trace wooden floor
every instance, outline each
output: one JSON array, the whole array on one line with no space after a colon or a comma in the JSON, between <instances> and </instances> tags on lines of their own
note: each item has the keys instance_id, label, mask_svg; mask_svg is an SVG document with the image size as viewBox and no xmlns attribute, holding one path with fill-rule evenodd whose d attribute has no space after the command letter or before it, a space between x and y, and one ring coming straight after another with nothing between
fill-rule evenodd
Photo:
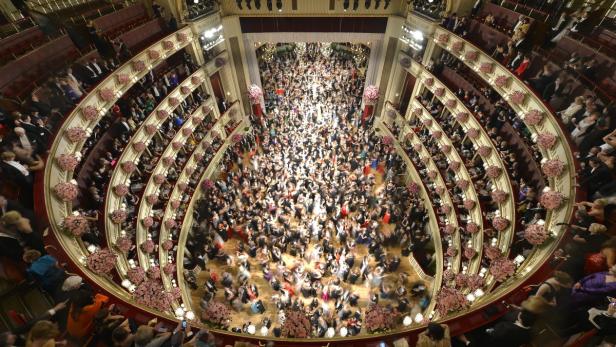
<instances>
[{"instance_id":1,"label":"wooden floor","mask_svg":"<svg viewBox=\"0 0 616 347\"><path fill-rule=\"evenodd\" d=\"M259 329L263 319L268 318L273 322L273 327L277 326L278 318L277 308L272 299L273 295L277 294L263 277L261 267L256 258L249 258L251 269L251 277L248 283L253 283L258 287L259 297L262 301L266 309L263 314L252 314L249 303L244 305L240 311L232 311L230 327L241 327L246 323L252 323ZM410 264L408 257L401 256L401 250L399 246L385 248L387 255L400 257L401 263L396 273L387 273L382 282L395 288L402 286L407 286L420 280L417 274ZM203 285L209 278L210 271L214 271L220 277L224 272L228 272L236 278L238 271L237 267L228 265L220 261L210 261L207 265L207 269L201 272L197 277L198 289L191 292L193 308L200 317L200 310L199 304L205 291ZM364 312L373 293L380 293L378 288L371 288L364 281L358 280L354 285L343 281L342 285L343 289L360 296L357 308ZM287 265L302 262L307 271L312 270L314 263L310 264L308 260L285 253L282 258ZM355 248L355 267L360 267L363 256L368 254L368 247L358 244ZM234 255L240 240L236 238L231 238L224 244L223 251L228 254ZM383 188L383 176L378 172L374 172L376 180L372 192ZM224 302L224 291L221 284L217 283L218 290L214 299ZM320 305L329 307L331 313L335 313L334 306L334 300L330 300L326 303L319 298ZM381 232L389 232L396 226L392 224L381 224L380 228ZM299 290L295 291L307 307L314 298L304 298ZM336 276L323 277L321 282L325 285ZM312 241L304 254L309 255L315 245ZM385 305L391 301L379 298L379 304ZM401 273L406 273L407 277L404 284L400 278ZM370 257L371 269L375 266L374 258ZM337 239L333 238L334 247L338 246ZM248 166L249 159L245 156L244 163ZM271 262L272 269L276 268L275 264ZM361 334L366 334L363 328ZM325 261L323 257L319 261Z\"/></svg>"}]
</instances>

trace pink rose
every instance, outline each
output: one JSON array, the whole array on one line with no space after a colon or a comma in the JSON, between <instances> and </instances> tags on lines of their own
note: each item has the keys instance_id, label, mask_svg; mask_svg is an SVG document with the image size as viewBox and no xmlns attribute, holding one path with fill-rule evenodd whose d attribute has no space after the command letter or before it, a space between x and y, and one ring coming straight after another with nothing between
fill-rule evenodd
<instances>
[{"instance_id":1,"label":"pink rose","mask_svg":"<svg viewBox=\"0 0 616 347\"><path fill-rule=\"evenodd\" d=\"M151 240L145 240L140 246L141 250L145 253L150 254L154 252L155 248L155 243Z\"/></svg>"},{"instance_id":2,"label":"pink rose","mask_svg":"<svg viewBox=\"0 0 616 347\"><path fill-rule=\"evenodd\" d=\"M73 143L81 142L81 141L85 140L88 136L86 131L81 127L77 126L78 127L72 127L67 129L66 131L66 135L69 141Z\"/></svg>"},{"instance_id":3,"label":"pink rose","mask_svg":"<svg viewBox=\"0 0 616 347\"><path fill-rule=\"evenodd\" d=\"M477 223L471 221L466 224L466 229L465 229L469 234L473 234L478 232L479 231L479 227Z\"/></svg>"},{"instance_id":4,"label":"pink rose","mask_svg":"<svg viewBox=\"0 0 616 347\"><path fill-rule=\"evenodd\" d=\"M564 169L564 164L561 160L557 159L551 159L546 161L546 162L542 164L542 170L544 174L548 177L556 177L561 175Z\"/></svg>"},{"instance_id":5,"label":"pink rose","mask_svg":"<svg viewBox=\"0 0 616 347\"><path fill-rule=\"evenodd\" d=\"M137 72L141 72L145 70L146 66L145 67L145 62L141 60L137 60L132 62L132 66L133 70Z\"/></svg>"},{"instance_id":6,"label":"pink rose","mask_svg":"<svg viewBox=\"0 0 616 347\"><path fill-rule=\"evenodd\" d=\"M61 182L54 186L54 192L58 198L65 202L70 202L76 199L79 192L77 185L70 182Z\"/></svg>"},{"instance_id":7,"label":"pink rose","mask_svg":"<svg viewBox=\"0 0 616 347\"><path fill-rule=\"evenodd\" d=\"M142 221L143 225L146 229L151 227L154 223L154 221L152 217L148 216L142 219Z\"/></svg>"},{"instance_id":8,"label":"pink rose","mask_svg":"<svg viewBox=\"0 0 616 347\"><path fill-rule=\"evenodd\" d=\"M75 155L71 154L62 154L57 157L56 156L56 161L59 167L64 171L74 171L77 166L79 162L78 158Z\"/></svg>"},{"instance_id":9,"label":"pink rose","mask_svg":"<svg viewBox=\"0 0 616 347\"><path fill-rule=\"evenodd\" d=\"M88 105L84 108L82 108L82 114L85 119L89 121L92 121L98 118L99 114L99 113L96 108L90 105Z\"/></svg>"},{"instance_id":10,"label":"pink rose","mask_svg":"<svg viewBox=\"0 0 616 347\"><path fill-rule=\"evenodd\" d=\"M497 282L502 282L508 277L512 276L515 272L515 267L514 263L510 260L504 257L500 257L492 261L490 265L489 271Z\"/></svg>"},{"instance_id":11,"label":"pink rose","mask_svg":"<svg viewBox=\"0 0 616 347\"><path fill-rule=\"evenodd\" d=\"M539 132L537 139L537 143L540 147L545 149L549 149L553 148L556 143L557 138L554 134L547 132L541 132L540 134Z\"/></svg>"},{"instance_id":12,"label":"pink rose","mask_svg":"<svg viewBox=\"0 0 616 347\"><path fill-rule=\"evenodd\" d=\"M106 275L110 273L115 267L116 260L117 258L116 254L107 248L103 248L98 250L93 253L89 254L86 259L86 264L89 269L99 275Z\"/></svg>"},{"instance_id":13,"label":"pink rose","mask_svg":"<svg viewBox=\"0 0 616 347\"><path fill-rule=\"evenodd\" d=\"M180 201L178 200L171 200L170 203L173 209L178 209L180 205Z\"/></svg>"},{"instance_id":14,"label":"pink rose","mask_svg":"<svg viewBox=\"0 0 616 347\"><path fill-rule=\"evenodd\" d=\"M548 232L543 225L535 224L530 224L525 228L524 233L524 238L532 245L539 245L543 243L547 240L548 236Z\"/></svg>"},{"instance_id":15,"label":"pink rose","mask_svg":"<svg viewBox=\"0 0 616 347\"><path fill-rule=\"evenodd\" d=\"M503 217L497 216L498 217L494 217L492 221L492 225L494 228L494 229L498 231L502 231L506 229L509 225L509 220Z\"/></svg>"},{"instance_id":16,"label":"pink rose","mask_svg":"<svg viewBox=\"0 0 616 347\"><path fill-rule=\"evenodd\" d=\"M99 90L99 96L103 101L108 102L112 101L115 98L115 94L113 90L109 88L103 88Z\"/></svg>"},{"instance_id":17,"label":"pink rose","mask_svg":"<svg viewBox=\"0 0 616 347\"><path fill-rule=\"evenodd\" d=\"M73 236L78 237L89 231L90 228L88 220L82 215L74 215L70 214L63 219L62 224L62 228Z\"/></svg>"},{"instance_id":18,"label":"pink rose","mask_svg":"<svg viewBox=\"0 0 616 347\"><path fill-rule=\"evenodd\" d=\"M119 185L115 185L113 189L114 192L117 196L122 197L128 194L129 190L129 188L127 185L123 184L117 184Z\"/></svg>"},{"instance_id":19,"label":"pink rose","mask_svg":"<svg viewBox=\"0 0 616 347\"><path fill-rule=\"evenodd\" d=\"M127 216L127 212L125 210L117 209L119 210L115 210L110 214L110 218L114 224L120 224L126 220Z\"/></svg>"},{"instance_id":20,"label":"pink rose","mask_svg":"<svg viewBox=\"0 0 616 347\"><path fill-rule=\"evenodd\" d=\"M548 210L553 210L559 208L562 204L564 197L562 193L553 190L549 190L542 193L540 197L540 204Z\"/></svg>"},{"instance_id":21,"label":"pink rose","mask_svg":"<svg viewBox=\"0 0 616 347\"><path fill-rule=\"evenodd\" d=\"M491 197L494 202L498 204L502 203L507 199L508 195L505 191L501 190L496 190L491 192Z\"/></svg>"},{"instance_id":22,"label":"pink rose","mask_svg":"<svg viewBox=\"0 0 616 347\"><path fill-rule=\"evenodd\" d=\"M125 237L120 237L116 239L115 245L121 252L126 253L131 249L133 245L132 241L129 237L123 236Z\"/></svg>"}]
</instances>

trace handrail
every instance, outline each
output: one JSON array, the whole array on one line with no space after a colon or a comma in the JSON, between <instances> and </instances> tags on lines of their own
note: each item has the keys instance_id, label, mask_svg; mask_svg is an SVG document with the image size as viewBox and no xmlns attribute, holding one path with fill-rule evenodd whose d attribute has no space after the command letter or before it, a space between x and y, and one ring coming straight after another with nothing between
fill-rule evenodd
<instances>
[{"instance_id":1,"label":"handrail","mask_svg":"<svg viewBox=\"0 0 616 347\"><path fill-rule=\"evenodd\" d=\"M59 154L74 154L81 151L86 139L77 143L72 143L65 135L66 129L77 127L84 129L92 129L115 103L119 97L131 88L135 83L152 69L163 61L165 57L169 56L183 48L191 42L192 38L191 28L185 27L165 37L136 55L97 85L90 93L86 95L73 111L66 117L57 136L56 136L50 149L50 153ZM50 227L63 250L70 260L77 265L86 277L119 299L143 311L168 317L167 314L155 311L151 308L137 303L132 300L132 295L123 289L111 279L96 274L84 266L84 259L88 253L82 240L65 233L59 228L64 218L72 212L72 204L68 202L63 202L54 195L52 189L59 183L72 181L73 172L63 172L54 160L49 160L46 164L44 175L44 201ZM99 114L90 121L82 115L87 106L94 108ZM113 96L105 100L101 99L100 92L103 88L113 91ZM155 50L162 52L159 59L148 59L148 50ZM144 64L145 68L140 71L133 68L133 63L138 61ZM128 75L128 80L122 85L118 80L119 75ZM163 41L169 41L173 44L168 50L163 47ZM145 64L146 60L150 64Z\"/></svg>"},{"instance_id":2,"label":"handrail","mask_svg":"<svg viewBox=\"0 0 616 347\"><path fill-rule=\"evenodd\" d=\"M432 298L436 298L442 284L442 280L444 256L441 237L439 229L438 217L436 213L427 189L422 180L414 164L400 145L388 128L383 124L381 120L376 120L375 128L380 129L386 135L394 138L394 146L400 156L406 164L409 175L413 181L421 185L420 194L423 201L430 206L427 210L429 215L429 221L432 239L434 243L435 254L436 258L436 273L431 283ZM436 304L436 300L432 299L424 311L426 317L432 318L434 308ZM412 260L410 265L413 265ZM418 263L418 268L421 269ZM420 271L423 273L423 269Z\"/></svg>"},{"instance_id":3,"label":"handrail","mask_svg":"<svg viewBox=\"0 0 616 347\"><path fill-rule=\"evenodd\" d=\"M479 198L473 181L457 149L447 134L436 120L425 108L421 103L414 99L412 104L418 106L422 111L421 116L432 120L431 126L426 126L432 135L436 131L440 131L443 137L439 138L434 137L441 145L440 149L450 162L456 161L461 163L459 171L455 173L459 178L467 180L470 183L467 192L471 200L475 201L475 205L469 212L472 217L472 221L476 223L479 227L479 231L471 235L472 240L471 245L477 252L474 258L470 259L467 273L474 274L478 273L481 262L483 243L483 216ZM445 144L449 146L452 150L447 153L441 150ZM462 247L458 252L463 253Z\"/></svg>"},{"instance_id":4,"label":"handrail","mask_svg":"<svg viewBox=\"0 0 616 347\"><path fill-rule=\"evenodd\" d=\"M534 138L545 131L554 135L558 140L551 149L540 148L543 160L556 159L562 161L565 165L563 172L556 177L547 177L550 189L557 191L564 195L566 199L562 206L555 210L548 211L544 223L544 228L551 232L552 240L534 248L518 268L517 274L486 296L480 299L485 302L496 296L503 295L508 292L511 282L516 281L517 276L526 277L533 275L551 255L556 249L560 241L565 236L566 228L561 223L569 223L573 212L574 204L578 197L578 192L575 186L576 179L575 174L578 164L572 153L572 145L561 124L548 105L528 86L514 74L507 69L480 48L455 34L441 27L437 27L434 33L434 43L446 50L476 72L481 78L490 83L493 87L509 104L516 113L521 116L527 115L529 111L537 111L544 117L537 123L530 123L526 117L521 117ZM476 59L466 59L466 53L473 52L477 55ZM512 101L512 96L521 96L523 100ZM496 79L505 79L505 83L497 85ZM453 49L454 44L458 47Z\"/></svg>"},{"instance_id":5,"label":"handrail","mask_svg":"<svg viewBox=\"0 0 616 347\"><path fill-rule=\"evenodd\" d=\"M137 151L133 146L134 143L140 142L149 143L155 134L148 134L145 129L148 125L152 125L158 128L172 115L174 111L187 96L200 86L205 74L204 69L199 69L189 76L164 98L150 113L135 132L129 141L118 159L107 188L104 211L105 211L105 231L107 243L110 249L114 246L116 241L121 235L121 226L112 222L110 215L114 210L122 209L123 198L113 193L114 187L119 184L123 184L130 185L130 181L131 173L124 172L121 167L123 163L130 162L137 164L141 158L142 152ZM149 267L149 263L145 254L139 246L145 241L142 234L137 232L136 239L137 253L140 266L146 271ZM125 253L121 253L116 264L118 273L122 279L126 279L126 273L129 269L128 265L128 261ZM157 113L164 110L168 113L165 118L160 119ZM175 97L178 101L177 105L170 105L169 101ZM185 94L181 92L181 88L189 88L190 93ZM197 77L199 81L198 85L192 82L192 77ZM157 164L157 167L162 161L162 157ZM169 150L169 145L166 150Z\"/></svg>"}]
</instances>

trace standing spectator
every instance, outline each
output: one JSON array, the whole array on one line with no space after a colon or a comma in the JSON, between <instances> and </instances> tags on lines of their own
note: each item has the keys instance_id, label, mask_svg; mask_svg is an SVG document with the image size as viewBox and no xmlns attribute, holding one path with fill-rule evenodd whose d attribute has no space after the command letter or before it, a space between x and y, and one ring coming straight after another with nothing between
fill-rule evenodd
<instances>
[{"instance_id":1,"label":"standing spectator","mask_svg":"<svg viewBox=\"0 0 616 347\"><path fill-rule=\"evenodd\" d=\"M451 344L448 325L442 324L434 323L430 322L426 330L419 334L418 340L416 346L419 347L451 347Z\"/></svg>"}]
</instances>

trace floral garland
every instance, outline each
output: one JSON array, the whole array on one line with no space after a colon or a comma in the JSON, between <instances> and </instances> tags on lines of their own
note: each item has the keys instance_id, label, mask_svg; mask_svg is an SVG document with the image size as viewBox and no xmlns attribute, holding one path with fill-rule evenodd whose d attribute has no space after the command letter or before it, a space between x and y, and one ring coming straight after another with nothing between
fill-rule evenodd
<instances>
[{"instance_id":1,"label":"floral garland","mask_svg":"<svg viewBox=\"0 0 616 347\"><path fill-rule=\"evenodd\" d=\"M109 102L113 100L115 96L115 95L112 89L108 88L103 88L99 90L99 95L102 100L106 102Z\"/></svg>"},{"instance_id":2,"label":"floral garland","mask_svg":"<svg viewBox=\"0 0 616 347\"><path fill-rule=\"evenodd\" d=\"M218 301L212 300L207 303L205 308L203 309L201 317L204 322L211 326L215 328L223 329L227 329L230 323L231 311L227 305ZM287 314L287 320L289 317ZM308 325L310 324L308 321ZM307 337L307 335L303 337Z\"/></svg>"},{"instance_id":3,"label":"floral garland","mask_svg":"<svg viewBox=\"0 0 616 347\"><path fill-rule=\"evenodd\" d=\"M396 309L391 309L375 304L369 306L366 310L365 315L365 326L368 333L383 333L395 328L397 321L399 315Z\"/></svg>"},{"instance_id":4,"label":"floral garland","mask_svg":"<svg viewBox=\"0 0 616 347\"><path fill-rule=\"evenodd\" d=\"M542 193L540 197L540 204L548 210L553 210L559 208L562 204L564 199L564 195L557 191L549 190Z\"/></svg>"},{"instance_id":5,"label":"floral garland","mask_svg":"<svg viewBox=\"0 0 616 347\"><path fill-rule=\"evenodd\" d=\"M124 236L116 239L115 245L121 252L126 253L131 250L131 249L133 245L131 238Z\"/></svg>"},{"instance_id":6,"label":"floral garland","mask_svg":"<svg viewBox=\"0 0 616 347\"><path fill-rule=\"evenodd\" d=\"M373 85L370 85L365 87L363 96L366 103L376 103L379 97L379 88Z\"/></svg>"},{"instance_id":7,"label":"floral garland","mask_svg":"<svg viewBox=\"0 0 616 347\"><path fill-rule=\"evenodd\" d=\"M92 271L99 275L107 275L114 269L117 258L116 254L107 248L103 248L98 250L93 253L89 254L86 258L86 266Z\"/></svg>"},{"instance_id":8,"label":"floral garland","mask_svg":"<svg viewBox=\"0 0 616 347\"><path fill-rule=\"evenodd\" d=\"M542 148L546 149L550 149L554 147L556 143L557 138L554 134L547 132L542 132L538 134L537 139L537 144Z\"/></svg>"},{"instance_id":9,"label":"floral garland","mask_svg":"<svg viewBox=\"0 0 616 347\"><path fill-rule=\"evenodd\" d=\"M66 135L67 137L70 142L75 143L85 140L88 136L87 132L82 127L76 126L77 127L72 127L67 129L66 131Z\"/></svg>"},{"instance_id":10,"label":"floral garland","mask_svg":"<svg viewBox=\"0 0 616 347\"><path fill-rule=\"evenodd\" d=\"M132 146L134 150L140 153L144 151L146 149L146 145L143 141L139 141L134 143L133 142Z\"/></svg>"},{"instance_id":11,"label":"floral garland","mask_svg":"<svg viewBox=\"0 0 616 347\"><path fill-rule=\"evenodd\" d=\"M114 210L110 215L110 218L114 224L120 224L125 221L127 217L127 213L125 210L119 209L118 210Z\"/></svg>"},{"instance_id":12,"label":"floral garland","mask_svg":"<svg viewBox=\"0 0 616 347\"><path fill-rule=\"evenodd\" d=\"M523 117L524 122L528 125L533 126L540 124L544 117L544 116L543 112L535 109L528 111Z\"/></svg>"},{"instance_id":13,"label":"floral garland","mask_svg":"<svg viewBox=\"0 0 616 347\"><path fill-rule=\"evenodd\" d=\"M494 278L497 282L501 282L515 273L515 264L510 260L504 257L500 257L493 260L490 265L489 270L490 273Z\"/></svg>"},{"instance_id":14,"label":"floral garland","mask_svg":"<svg viewBox=\"0 0 616 347\"><path fill-rule=\"evenodd\" d=\"M88 105L84 108L82 108L82 114L85 119L89 121L92 121L98 118L99 113L96 108L90 105Z\"/></svg>"},{"instance_id":15,"label":"floral garland","mask_svg":"<svg viewBox=\"0 0 616 347\"><path fill-rule=\"evenodd\" d=\"M510 77L504 75L500 75L496 77L495 81L495 85L500 88L502 88L506 86L509 81Z\"/></svg>"},{"instance_id":16,"label":"floral garland","mask_svg":"<svg viewBox=\"0 0 616 347\"><path fill-rule=\"evenodd\" d=\"M564 164L561 160L557 159L551 159L546 161L546 162L542 164L542 171L546 176L551 178L553 177L557 177L561 175L564 169Z\"/></svg>"},{"instance_id":17,"label":"floral garland","mask_svg":"<svg viewBox=\"0 0 616 347\"><path fill-rule=\"evenodd\" d=\"M467 307L468 302L465 296L458 290L454 288L446 287L442 287L437 296L436 311L442 316L444 316L451 312L458 311Z\"/></svg>"},{"instance_id":18,"label":"floral garland","mask_svg":"<svg viewBox=\"0 0 616 347\"><path fill-rule=\"evenodd\" d=\"M163 312L169 310L171 306L171 302L172 298L170 293L166 292L161 282L159 281L151 281L142 281L137 287L133 294L135 301L139 304L156 309Z\"/></svg>"},{"instance_id":19,"label":"floral garland","mask_svg":"<svg viewBox=\"0 0 616 347\"><path fill-rule=\"evenodd\" d=\"M492 226L493 226L495 230L500 231L498 232L505 230L509 225L509 220L506 219L506 218L498 216L497 216L492 219Z\"/></svg>"},{"instance_id":20,"label":"floral garland","mask_svg":"<svg viewBox=\"0 0 616 347\"><path fill-rule=\"evenodd\" d=\"M137 285L141 284L144 281L146 277L145 270L141 267L136 267L129 269L127 272L127 277L133 284Z\"/></svg>"},{"instance_id":21,"label":"floral garland","mask_svg":"<svg viewBox=\"0 0 616 347\"><path fill-rule=\"evenodd\" d=\"M140 249L145 253L150 254L154 252L155 248L155 243L151 240L146 240L140 245Z\"/></svg>"},{"instance_id":22,"label":"floral garland","mask_svg":"<svg viewBox=\"0 0 616 347\"><path fill-rule=\"evenodd\" d=\"M306 338L311 336L312 330L311 324L309 320L303 312L298 310L286 310L285 313L285 320L281 328L281 336L289 338Z\"/></svg>"},{"instance_id":23,"label":"floral garland","mask_svg":"<svg viewBox=\"0 0 616 347\"><path fill-rule=\"evenodd\" d=\"M90 228L88 220L82 215L74 215L72 214L65 217L62 222L62 228L73 236L78 237L89 231Z\"/></svg>"},{"instance_id":24,"label":"floral garland","mask_svg":"<svg viewBox=\"0 0 616 347\"><path fill-rule=\"evenodd\" d=\"M491 197L494 202L498 204L502 203L507 200L508 195L505 191L498 189L491 192Z\"/></svg>"},{"instance_id":25,"label":"floral garland","mask_svg":"<svg viewBox=\"0 0 616 347\"><path fill-rule=\"evenodd\" d=\"M502 172L501 168L497 166L493 165L486 167L486 174L488 178L494 179L498 178Z\"/></svg>"},{"instance_id":26,"label":"floral garland","mask_svg":"<svg viewBox=\"0 0 616 347\"><path fill-rule=\"evenodd\" d=\"M53 189L56 196L65 202L69 202L74 200L78 196L79 190L77 185L71 179L71 182L61 182L55 185Z\"/></svg>"},{"instance_id":27,"label":"floral garland","mask_svg":"<svg viewBox=\"0 0 616 347\"><path fill-rule=\"evenodd\" d=\"M71 154L62 154L57 157L56 158L56 163L57 161L59 167L64 171L74 171L74 170L77 166L79 162L79 160L75 155Z\"/></svg>"},{"instance_id":28,"label":"floral garland","mask_svg":"<svg viewBox=\"0 0 616 347\"><path fill-rule=\"evenodd\" d=\"M471 221L466 224L466 228L465 229L467 233L472 234L476 233L479 231L479 227L477 223Z\"/></svg>"},{"instance_id":29,"label":"floral garland","mask_svg":"<svg viewBox=\"0 0 616 347\"><path fill-rule=\"evenodd\" d=\"M524 238L532 245L539 245L544 243L548 239L549 235L547 231L543 225L535 224L530 224L525 228L524 233Z\"/></svg>"}]
</instances>

